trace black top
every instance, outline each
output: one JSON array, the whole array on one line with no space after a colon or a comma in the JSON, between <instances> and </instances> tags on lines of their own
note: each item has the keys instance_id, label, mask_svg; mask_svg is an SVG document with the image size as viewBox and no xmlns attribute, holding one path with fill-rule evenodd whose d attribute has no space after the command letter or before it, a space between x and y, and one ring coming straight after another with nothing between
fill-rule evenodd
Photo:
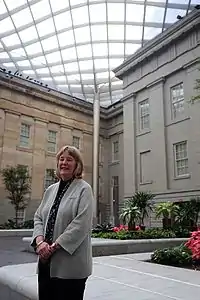
<instances>
[{"instance_id":1,"label":"black top","mask_svg":"<svg viewBox=\"0 0 200 300\"><path fill-rule=\"evenodd\" d=\"M71 180L65 181L61 180L59 186L58 191L53 204L50 210L49 217L47 223L45 235L45 241L50 244L52 244L53 240L53 233L57 215L58 209L62 198L65 193L73 180L73 177Z\"/></svg>"}]
</instances>

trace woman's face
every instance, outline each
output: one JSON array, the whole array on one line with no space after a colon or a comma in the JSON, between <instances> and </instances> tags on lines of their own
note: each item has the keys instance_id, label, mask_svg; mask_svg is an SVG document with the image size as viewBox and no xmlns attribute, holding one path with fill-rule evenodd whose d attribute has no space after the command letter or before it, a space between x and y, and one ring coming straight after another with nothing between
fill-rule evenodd
<instances>
[{"instance_id":1,"label":"woman's face","mask_svg":"<svg viewBox=\"0 0 200 300\"><path fill-rule=\"evenodd\" d=\"M64 151L64 152L60 157L58 163L58 171L59 169L60 176L62 179L63 180L67 180L73 177L74 171L76 167L76 162L74 158L70 155L69 155L68 151Z\"/></svg>"}]
</instances>

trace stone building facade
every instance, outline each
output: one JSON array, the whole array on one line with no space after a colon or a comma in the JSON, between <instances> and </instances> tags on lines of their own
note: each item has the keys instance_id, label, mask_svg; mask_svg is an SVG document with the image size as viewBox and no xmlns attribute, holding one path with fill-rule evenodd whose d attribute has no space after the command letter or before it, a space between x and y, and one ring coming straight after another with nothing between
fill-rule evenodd
<instances>
[{"instance_id":1,"label":"stone building facade","mask_svg":"<svg viewBox=\"0 0 200 300\"><path fill-rule=\"evenodd\" d=\"M187 200L193 197L200 196L200 135L199 131L200 125L200 102L192 103L191 99L196 93L194 88L196 79L200 77L199 67L200 59L200 14L198 9L193 12L181 20L149 42L115 70L116 76L123 80L124 95L123 102L123 114L124 184L124 197L131 196L136 190L150 191L156 194L157 201L164 201L168 200L175 201Z\"/></svg>"},{"instance_id":2,"label":"stone building facade","mask_svg":"<svg viewBox=\"0 0 200 300\"><path fill-rule=\"evenodd\" d=\"M0 165L2 169L9 165L16 165L18 164L26 166L31 177L31 200L26 211L25 219L31 219L35 210L41 201L42 195L46 187L52 183L51 171L56 169L55 155L59 148L67 144L74 145L79 148L83 156L85 168L84 172L85 180L92 184L92 136L93 128L92 105L66 95L54 91L50 92L31 83L18 78L9 79L2 74L0 80ZM106 144L109 149L108 131L106 126L107 120L107 112L102 110L101 115L100 142L101 144L100 163L100 209L104 211L100 214L102 219L106 218L106 210L109 215L109 204L106 198L108 194L106 182L110 180L104 178L104 173L108 177L107 166ZM14 217L14 212L13 208L10 204L1 177L0 186L0 224Z\"/></svg>"},{"instance_id":3,"label":"stone building facade","mask_svg":"<svg viewBox=\"0 0 200 300\"><path fill-rule=\"evenodd\" d=\"M123 99L107 108L101 108L100 117L99 191L99 222L110 221L116 224L119 223L119 211L124 199L132 195L139 190L153 192L156 196L157 201L177 201L193 197L200 196L200 183L199 179L200 169L200 103L196 101L193 105L190 100L195 93L194 87L196 78L200 78L198 69L200 53L200 16L198 10L194 11L149 42L115 70L116 76L123 79L124 91ZM19 78L10 79L1 73L0 80L0 168L18 164L27 165L32 179L32 185L31 200L26 211L26 219L31 219L36 208L41 200L45 187L51 183L48 171L56 168L55 161L55 154L58 148L66 144L73 144L79 147L83 155L85 167L85 179L92 185L92 161L93 109L92 104L83 101L55 91L48 91L43 88ZM0 180L0 224L14 216L13 208L9 203L5 189Z\"/></svg>"}]
</instances>

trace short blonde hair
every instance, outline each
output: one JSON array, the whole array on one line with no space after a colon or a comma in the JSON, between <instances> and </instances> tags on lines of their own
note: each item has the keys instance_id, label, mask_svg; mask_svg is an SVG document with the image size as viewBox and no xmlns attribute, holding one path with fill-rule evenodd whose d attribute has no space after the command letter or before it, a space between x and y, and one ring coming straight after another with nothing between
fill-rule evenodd
<instances>
[{"instance_id":1,"label":"short blonde hair","mask_svg":"<svg viewBox=\"0 0 200 300\"><path fill-rule=\"evenodd\" d=\"M60 149L56 155L57 166L58 167L58 163L61 155L66 151L68 152L68 154L74 158L76 162L76 167L74 171L74 177L78 179L81 179L83 176L83 160L80 152L76 147L72 146L65 145ZM58 169L57 167L57 172L56 173L58 178L60 179L60 174Z\"/></svg>"}]
</instances>

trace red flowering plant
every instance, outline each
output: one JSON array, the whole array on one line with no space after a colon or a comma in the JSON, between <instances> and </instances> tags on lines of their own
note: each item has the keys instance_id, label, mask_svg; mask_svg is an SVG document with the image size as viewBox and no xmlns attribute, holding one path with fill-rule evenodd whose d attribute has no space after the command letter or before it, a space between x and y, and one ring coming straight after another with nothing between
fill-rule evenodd
<instances>
[{"instance_id":1,"label":"red flowering plant","mask_svg":"<svg viewBox=\"0 0 200 300\"><path fill-rule=\"evenodd\" d=\"M192 256L193 264L198 265L200 264L200 230L198 227L198 230L191 233L191 237L190 238L185 244L186 247L191 250L192 254Z\"/></svg>"},{"instance_id":2,"label":"red flowering plant","mask_svg":"<svg viewBox=\"0 0 200 300\"><path fill-rule=\"evenodd\" d=\"M121 225L118 227L114 227L113 230L115 232L119 232L126 231L130 230L127 228L129 227L125 225ZM135 231L141 230L140 226L135 226L135 230L134 228Z\"/></svg>"},{"instance_id":3,"label":"red flowering plant","mask_svg":"<svg viewBox=\"0 0 200 300\"><path fill-rule=\"evenodd\" d=\"M120 225L118 228L116 225L113 229L114 232L125 231L129 230L128 229L128 226L124 225Z\"/></svg>"}]
</instances>

